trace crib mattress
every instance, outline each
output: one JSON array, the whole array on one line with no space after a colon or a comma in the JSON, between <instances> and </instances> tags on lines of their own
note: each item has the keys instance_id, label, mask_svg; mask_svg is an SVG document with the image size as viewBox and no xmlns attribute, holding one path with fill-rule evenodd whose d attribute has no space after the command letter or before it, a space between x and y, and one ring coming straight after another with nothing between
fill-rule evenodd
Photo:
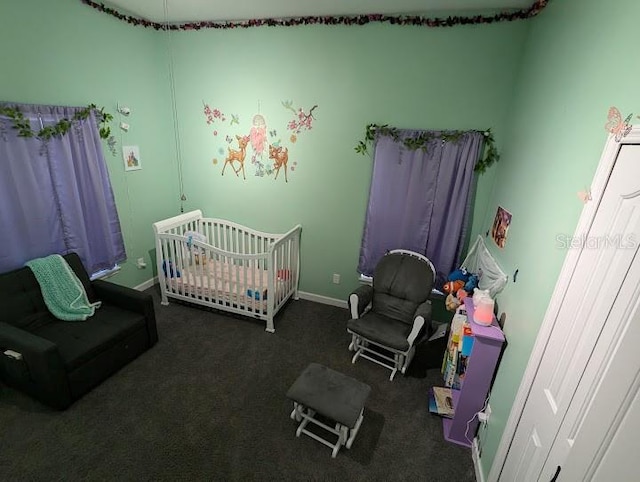
<instances>
[{"instance_id":1,"label":"crib mattress","mask_svg":"<svg viewBox=\"0 0 640 482\"><path fill-rule=\"evenodd\" d=\"M193 264L183 269L178 277L167 278L167 286L172 293L209 298L247 307L260 311L267 311L267 298L273 294L267 292L268 282L268 270L255 267L242 267L227 261L209 260L205 265ZM277 291L282 291L283 287Z\"/></svg>"}]
</instances>

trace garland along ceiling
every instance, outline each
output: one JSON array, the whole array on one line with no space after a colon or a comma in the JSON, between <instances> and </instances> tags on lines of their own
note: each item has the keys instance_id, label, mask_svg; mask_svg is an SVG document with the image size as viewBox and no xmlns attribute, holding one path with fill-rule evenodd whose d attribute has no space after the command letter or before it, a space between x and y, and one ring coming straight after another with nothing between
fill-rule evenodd
<instances>
[{"instance_id":1,"label":"garland along ceiling","mask_svg":"<svg viewBox=\"0 0 640 482\"><path fill-rule=\"evenodd\" d=\"M198 21L220 21L317 16L379 14L394 15L453 15L473 13L485 13L495 11L505 11L528 8L533 4L534 0L321 0L246 0L242 1L234 0L111 0L103 2L105 6L109 6L121 12L155 22L167 22L172 23Z\"/></svg>"}]
</instances>

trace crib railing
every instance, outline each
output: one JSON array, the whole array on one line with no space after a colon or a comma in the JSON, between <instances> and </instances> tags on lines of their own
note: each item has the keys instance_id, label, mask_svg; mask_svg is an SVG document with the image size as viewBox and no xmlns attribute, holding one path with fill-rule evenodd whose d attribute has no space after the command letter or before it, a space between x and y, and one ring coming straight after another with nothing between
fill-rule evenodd
<instances>
[{"instance_id":1,"label":"crib railing","mask_svg":"<svg viewBox=\"0 0 640 482\"><path fill-rule=\"evenodd\" d=\"M260 267L267 270L266 261L266 256L269 251L270 246L278 239L280 235L257 231L235 223L224 220L213 218L201 218L198 223L199 226L198 231L205 235L209 244L227 252L245 255L252 255L257 254L264 255L264 262Z\"/></svg>"}]
</instances>

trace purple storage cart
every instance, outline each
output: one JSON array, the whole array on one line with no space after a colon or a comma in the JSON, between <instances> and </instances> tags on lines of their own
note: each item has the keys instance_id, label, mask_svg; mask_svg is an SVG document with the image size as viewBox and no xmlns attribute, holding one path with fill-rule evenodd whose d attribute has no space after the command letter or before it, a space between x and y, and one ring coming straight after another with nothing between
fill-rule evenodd
<instances>
[{"instance_id":1,"label":"purple storage cart","mask_svg":"<svg viewBox=\"0 0 640 482\"><path fill-rule=\"evenodd\" d=\"M504 335L495 318L490 326L483 326L473 321L474 306L471 297L467 297L464 301L468 319L474 338L473 346L468 360L463 383L459 390L452 389L452 394L454 409L454 417L450 419L444 418L443 423L444 436L446 440L464 446L471 447L478 424L477 412L482 410L489 391L505 339Z\"/></svg>"}]
</instances>

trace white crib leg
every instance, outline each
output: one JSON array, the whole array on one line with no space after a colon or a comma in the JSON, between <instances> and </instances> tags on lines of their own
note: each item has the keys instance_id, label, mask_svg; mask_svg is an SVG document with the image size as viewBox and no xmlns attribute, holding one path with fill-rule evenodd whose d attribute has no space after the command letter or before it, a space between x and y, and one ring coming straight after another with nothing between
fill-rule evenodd
<instances>
[{"instance_id":1,"label":"white crib leg","mask_svg":"<svg viewBox=\"0 0 640 482\"><path fill-rule=\"evenodd\" d=\"M266 321L266 326L265 331L271 333L275 333L275 331L273 319L272 317L268 317Z\"/></svg>"},{"instance_id":2,"label":"white crib leg","mask_svg":"<svg viewBox=\"0 0 640 482\"><path fill-rule=\"evenodd\" d=\"M165 306L169 305L168 298L166 294L166 289L162 289L161 292L161 305Z\"/></svg>"}]
</instances>

